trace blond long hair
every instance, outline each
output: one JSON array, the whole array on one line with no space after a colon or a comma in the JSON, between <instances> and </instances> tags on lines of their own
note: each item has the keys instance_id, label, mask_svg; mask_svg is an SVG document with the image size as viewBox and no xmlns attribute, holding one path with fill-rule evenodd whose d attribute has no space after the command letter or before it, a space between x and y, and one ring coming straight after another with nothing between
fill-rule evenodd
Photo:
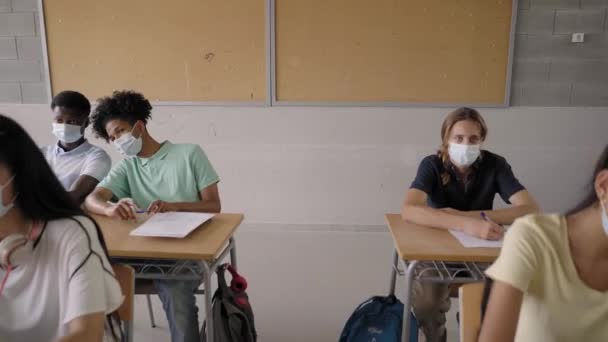
<instances>
[{"instance_id":1,"label":"blond long hair","mask_svg":"<svg viewBox=\"0 0 608 342\"><path fill-rule=\"evenodd\" d=\"M438 151L438 155L442 162L443 162L445 171L441 174L442 184L445 185L450 181L450 175L447 171L451 164L448 151L449 145L449 139L453 126L460 121L471 121L476 123L480 126L481 134L481 138L483 142L488 134L488 129L484 119L477 110L467 107L460 107L447 115L442 125L441 132L442 143L441 144Z\"/></svg>"}]
</instances>

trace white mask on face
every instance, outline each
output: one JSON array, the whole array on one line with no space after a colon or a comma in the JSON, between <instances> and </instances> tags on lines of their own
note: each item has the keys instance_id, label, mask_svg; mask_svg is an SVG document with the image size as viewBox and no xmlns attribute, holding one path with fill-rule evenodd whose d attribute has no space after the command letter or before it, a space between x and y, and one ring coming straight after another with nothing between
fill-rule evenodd
<instances>
[{"instance_id":1,"label":"white mask on face","mask_svg":"<svg viewBox=\"0 0 608 342\"><path fill-rule=\"evenodd\" d=\"M601 216L603 228L607 236L608 234L608 215L607 215L605 207L603 203L601 203L602 211L602 218Z\"/></svg>"},{"instance_id":2,"label":"white mask on face","mask_svg":"<svg viewBox=\"0 0 608 342\"><path fill-rule=\"evenodd\" d=\"M4 191L13 180L15 176L12 176L6 184L2 185L0 185L0 217L4 216L14 207L14 203L16 196L13 199L10 204L4 205L3 201L4 195Z\"/></svg>"},{"instance_id":3,"label":"white mask on face","mask_svg":"<svg viewBox=\"0 0 608 342\"><path fill-rule=\"evenodd\" d=\"M67 143L73 143L81 139L84 136L81 132L82 127L81 126L66 124L52 123L53 130L53 134L62 142Z\"/></svg>"},{"instance_id":4,"label":"white mask on face","mask_svg":"<svg viewBox=\"0 0 608 342\"><path fill-rule=\"evenodd\" d=\"M480 145L471 145L451 143L450 142L448 152L451 159L457 166L462 167L467 167L473 164L478 158L481 150Z\"/></svg>"},{"instance_id":5,"label":"white mask on face","mask_svg":"<svg viewBox=\"0 0 608 342\"><path fill-rule=\"evenodd\" d=\"M133 129L131 132L124 134L120 137L114 140L113 144L118 151L122 154L129 157L135 156L140 153L143 144L142 137L136 138L132 135Z\"/></svg>"}]
</instances>

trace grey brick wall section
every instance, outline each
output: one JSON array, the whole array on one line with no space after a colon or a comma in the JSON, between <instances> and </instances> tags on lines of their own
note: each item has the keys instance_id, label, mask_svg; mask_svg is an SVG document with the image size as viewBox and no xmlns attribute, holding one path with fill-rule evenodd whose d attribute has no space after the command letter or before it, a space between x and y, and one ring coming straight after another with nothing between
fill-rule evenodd
<instances>
[{"instance_id":1,"label":"grey brick wall section","mask_svg":"<svg viewBox=\"0 0 608 342\"><path fill-rule=\"evenodd\" d=\"M580 0L530 0L531 7L541 7L557 9L574 9L580 7Z\"/></svg>"},{"instance_id":2,"label":"grey brick wall section","mask_svg":"<svg viewBox=\"0 0 608 342\"><path fill-rule=\"evenodd\" d=\"M22 99L23 103L47 103L46 94L46 87L44 83L21 83L21 89Z\"/></svg>"},{"instance_id":3,"label":"grey brick wall section","mask_svg":"<svg viewBox=\"0 0 608 342\"><path fill-rule=\"evenodd\" d=\"M585 9L588 8L608 8L608 0L581 0L581 8Z\"/></svg>"},{"instance_id":4,"label":"grey brick wall section","mask_svg":"<svg viewBox=\"0 0 608 342\"><path fill-rule=\"evenodd\" d=\"M10 37L11 38L0 38L0 59L15 59L17 58L17 54L16 43L14 38Z\"/></svg>"},{"instance_id":5,"label":"grey brick wall section","mask_svg":"<svg viewBox=\"0 0 608 342\"><path fill-rule=\"evenodd\" d=\"M21 102L21 96L20 87L18 83L0 83L0 103L17 103Z\"/></svg>"},{"instance_id":6,"label":"grey brick wall section","mask_svg":"<svg viewBox=\"0 0 608 342\"><path fill-rule=\"evenodd\" d=\"M13 12L36 12L38 9L38 4L37 0L12 0L13 4L12 3L12 8Z\"/></svg>"},{"instance_id":7,"label":"grey brick wall section","mask_svg":"<svg viewBox=\"0 0 608 342\"><path fill-rule=\"evenodd\" d=\"M529 10L518 10L517 25L516 33L531 33L538 34L542 33L549 34L553 33L555 21L555 10L549 9L533 9Z\"/></svg>"},{"instance_id":8,"label":"grey brick wall section","mask_svg":"<svg viewBox=\"0 0 608 342\"><path fill-rule=\"evenodd\" d=\"M47 72L43 70L43 52L37 13L38 7L38 0L0 0L0 102L19 103L48 103L46 84Z\"/></svg>"},{"instance_id":9,"label":"grey brick wall section","mask_svg":"<svg viewBox=\"0 0 608 342\"><path fill-rule=\"evenodd\" d=\"M17 40L18 56L20 60L40 60L43 54L42 49L42 45L39 37L18 37Z\"/></svg>"},{"instance_id":10,"label":"grey brick wall section","mask_svg":"<svg viewBox=\"0 0 608 342\"><path fill-rule=\"evenodd\" d=\"M574 32L583 32L587 34L594 33L603 33L604 29L606 10L604 9L593 9L589 10L580 10L576 11L564 10L557 10L555 17L555 34L570 34Z\"/></svg>"},{"instance_id":11,"label":"grey brick wall section","mask_svg":"<svg viewBox=\"0 0 608 342\"><path fill-rule=\"evenodd\" d=\"M10 12L11 10L11 1L9 0L0 0L0 12Z\"/></svg>"},{"instance_id":12,"label":"grey brick wall section","mask_svg":"<svg viewBox=\"0 0 608 342\"><path fill-rule=\"evenodd\" d=\"M608 0L519 0L518 22L515 39L511 105L532 106L608 106ZM585 43L571 43L572 33L585 33Z\"/></svg>"}]
</instances>

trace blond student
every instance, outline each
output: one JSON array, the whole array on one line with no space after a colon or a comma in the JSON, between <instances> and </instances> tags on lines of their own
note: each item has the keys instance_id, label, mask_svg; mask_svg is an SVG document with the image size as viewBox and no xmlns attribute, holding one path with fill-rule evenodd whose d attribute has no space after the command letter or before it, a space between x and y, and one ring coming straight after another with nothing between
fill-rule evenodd
<instances>
[{"instance_id":1,"label":"blond student","mask_svg":"<svg viewBox=\"0 0 608 342\"><path fill-rule=\"evenodd\" d=\"M455 229L480 238L493 240L500 239L503 234L502 224L509 224L519 217L537 210L537 203L515 176L506 159L482 148L488 133L487 125L481 115L475 109L464 107L451 112L445 119L441 128L442 141L438 153L424 158L420 164L417 175L407 192L402 211L403 219L420 225L446 229ZM412 303L422 330L429 342L442 341L446 340L445 313L450 309L449 290L447 286L415 282ZM506 202L511 204L509 208L496 210L492 208L497 193Z\"/></svg>"}]
</instances>

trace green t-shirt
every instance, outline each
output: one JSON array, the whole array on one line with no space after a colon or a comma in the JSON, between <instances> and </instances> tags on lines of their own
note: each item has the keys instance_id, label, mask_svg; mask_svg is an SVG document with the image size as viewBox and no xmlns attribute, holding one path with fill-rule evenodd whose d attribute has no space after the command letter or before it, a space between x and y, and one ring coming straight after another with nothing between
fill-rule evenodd
<instances>
[{"instance_id":1,"label":"green t-shirt","mask_svg":"<svg viewBox=\"0 0 608 342\"><path fill-rule=\"evenodd\" d=\"M145 209L155 200L162 200L168 202L195 202L200 200L199 192L209 186L219 182L219 177L200 146L193 144L173 144L166 140L156 153L149 158L134 157L125 159L112 169L108 175L98 186L109 189L117 199L132 198L140 208Z\"/></svg>"}]
</instances>

